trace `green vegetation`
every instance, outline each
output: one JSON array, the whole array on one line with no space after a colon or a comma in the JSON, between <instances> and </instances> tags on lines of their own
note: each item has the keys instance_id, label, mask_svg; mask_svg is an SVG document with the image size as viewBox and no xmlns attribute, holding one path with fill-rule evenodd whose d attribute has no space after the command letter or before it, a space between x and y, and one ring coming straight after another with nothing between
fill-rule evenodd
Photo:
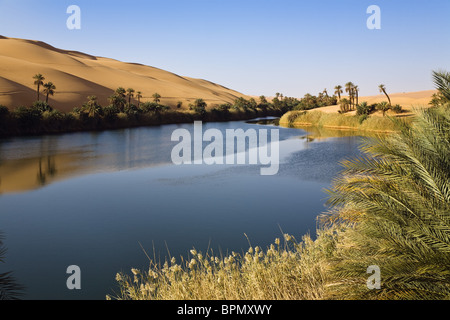
<instances>
[{"instance_id":1,"label":"green vegetation","mask_svg":"<svg viewBox=\"0 0 450 320\"><path fill-rule=\"evenodd\" d=\"M398 122L399 132L390 136L367 140L362 149L365 153L364 157L343 162L345 170L335 181L333 188L330 192L330 213L322 218L336 229L335 244L335 253L330 261L331 265L329 293L331 297L350 299L450 299L450 181L450 125L449 106L420 111L412 124ZM364 279L367 279L366 268L371 265L378 265L382 273L382 285L380 290L367 290Z\"/></svg>"},{"instance_id":2,"label":"green vegetation","mask_svg":"<svg viewBox=\"0 0 450 320\"><path fill-rule=\"evenodd\" d=\"M156 104L160 104L159 103L161 99L161 95L159 93L154 93L152 96L153 100Z\"/></svg>"},{"instance_id":3,"label":"green vegetation","mask_svg":"<svg viewBox=\"0 0 450 320\"><path fill-rule=\"evenodd\" d=\"M325 90L316 96L310 94L306 94L302 99L290 101L288 110L309 110L322 107L336 105L338 100L335 95L329 96L325 88Z\"/></svg>"},{"instance_id":4,"label":"green vegetation","mask_svg":"<svg viewBox=\"0 0 450 320\"><path fill-rule=\"evenodd\" d=\"M441 98L441 104L450 101L450 72L444 71L433 71L433 81L438 91Z\"/></svg>"},{"instance_id":5,"label":"green vegetation","mask_svg":"<svg viewBox=\"0 0 450 320\"><path fill-rule=\"evenodd\" d=\"M11 272L6 272L4 273L0 273L0 300L18 300L23 293L24 288L16 282L16 280ZM5 257L6 249L3 245L3 240L4 238L2 233L0 231L0 263L3 263L5 261ZM1 112L0 115L1 118Z\"/></svg>"},{"instance_id":6,"label":"green vegetation","mask_svg":"<svg viewBox=\"0 0 450 320\"><path fill-rule=\"evenodd\" d=\"M384 117L386 113L390 108L390 104L386 102L382 102L378 104L377 103L376 109L382 112L383 114Z\"/></svg>"},{"instance_id":7,"label":"green vegetation","mask_svg":"<svg viewBox=\"0 0 450 320\"><path fill-rule=\"evenodd\" d=\"M389 106L391 106L391 100L389 96L386 92L386 88L384 84L380 84L382 85L379 85L379 90L380 92L385 94L389 102Z\"/></svg>"},{"instance_id":8,"label":"green vegetation","mask_svg":"<svg viewBox=\"0 0 450 320\"><path fill-rule=\"evenodd\" d=\"M336 85L334 89L335 89L335 94L337 94L339 102L341 99L341 94L343 93L342 86L340 85Z\"/></svg>"},{"instance_id":9,"label":"green vegetation","mask_svg":"<svg viewBox=\"0 0 450 320\"><path fill-rule=\"evenodd\" d=\"M304 126L310 126L347 129L353 130L368 131L391 132L396 130L396 123L387 117L381 117L371 116L367 113L358 114L354 116L337 113L325 113L320 111L316 111L291 111L281 117L280 121L280 125L289 127ZM401 120L405 122L409 120Z\"/></svg>"},{"instance_id":10,"label":"green vegetation","mask_svg":"<svg viewBox=\"0 0 450 320\"><path fill-rule=\"evenodd\" d=\"M284 235L285 242L281 246L279 238L266 251L254 246L242 254L233 253L225 257L216 257L212 251L204 255L193 249L186 261L182 256L179 265L173 256L162 265L152 260L148 273L132 268L133 277L120 273L116 277L120 290L118 296L106 298L125 299L203 300L220 299L250 300L255 299L346 299L425 300L450 299L450 157L450 100L443 92L447 88L441 88L443 103L437 107L419 110L408 122L395 117L389 121L394 124L397 131L389 135L380 135L366 139L361 149L363 156L342 162L343 170L334 181L329 193L329 211L320 216L316 240L306 235L299 244L291 235ZM339 114L327 114L320 112L297 112L288 112L284 117L285 121L295 123L301 116L320 124L320 119L325 122L340 121L350 124L358 118ZM381 288L368 288L369 266L376 266L381 270ZM372 107L361 103L359 117L366 117L364 124L375 117L369 117ZM440 74L435 83L440 84L449 74ZM387 117L376 117L380 121L387 121Z\"/></svg>"},{"instance_id":11,"label":"green vegetation","mask_svg":"<svg viewBox=\"0 0 450 320\"><path fill-rule=\"evenodd\" d=\"M396 121L400 132L367 139L362 149L364 157L343 162L344 170L334 182L329 194L329 211L321 216L316 240L306 235L299 244L291 235L284 235L284 244L278 239L266 250L254 246L242 254L232 253L225 257L217 256L211 251L204 255L193 249L186 261L182 256L179 264L172 256L162 265L152 260L148 273L132 268L132 276L121 273L116 276L120 291L116 297L107 296L108 299L140 299L189 300L234 299L239 300L268 299L450 299L450 178L450 106L444 106L419 112L411 123ZM367 284L367 268L374 265L379 266L381 273L381 289L368 289Z\"/></svg>"},{"instance_id":12,"label":"green vegetation","mask_svg":"<svg viewBox=\"0 0 450 320\"><path fill-rule=\"evenodd\" d=\"M200 104L192 111L172 109L168 106L158 104L154 102L142 102L139 107L132 103L130 104L117 95L110 96L110 105L103 107L99 104L96 96L89 96L86 103L66 113L55 110L49 105L43 101L35 102L33 106L29 107L22 106L12 110L0 105L0 136L48 134L81 131L90 131L166 124L173 123L189 123L196 120L211 121L228 121L250 119L254 117L273 116L281 116L282 111L271 108L253 110L245 112L238 110L230 111L227 105L206 110L206 104Z\"/></svg>"},{"instance_id":13,"label":"green vegetation","mask_svg":"<svg viewBox=\"0 0 450 320\"><path fill-rule=\"evenodd\" d=\"M41 74L36 74L33 79L37 89L37 99L32 106L21 106L11 110L4 106L0 106L0 136L48 134L81 131L105 130L141 126L159 125L173 123L189 123L196 120L211 121L227 121L251 119L255 117L274 116L280 116L294 107L298 100L278 94L279 99L275 100L275 104L267 102L265 98L258 103L252 98L248 100L241 97L235 100L233 104L228 103L209 107L203 99L199 98L189 105L190 110L182 110L183 101L179 101L173 109L169 106L160 103L162 96L158 93L152 94L152 101L141 102L143 95L141 91L136 91L132 88L125 89L121 87L117 88L108 99L110 105L104 107L100 105L97 96L93 95L88 96L86 103L79 107L75 107L71 112L60 112L49 105L49 97L56 93L56 86L51 82L44 83L45 77ZM46 97L45 101L39 101L41 91Z\"/></svg>"},{"instance_id":14,"label":"green vegetation","mask_svg":"<svg viewBox=\"0 0 450 320\"><path fill-rule=\"evenodd\" d=\"M37 86L37 101L40 101L40 86L44 84L45 77L41 74L37 74L32 78L35 80L33 84Z\"/></svg>"}]
</instances>

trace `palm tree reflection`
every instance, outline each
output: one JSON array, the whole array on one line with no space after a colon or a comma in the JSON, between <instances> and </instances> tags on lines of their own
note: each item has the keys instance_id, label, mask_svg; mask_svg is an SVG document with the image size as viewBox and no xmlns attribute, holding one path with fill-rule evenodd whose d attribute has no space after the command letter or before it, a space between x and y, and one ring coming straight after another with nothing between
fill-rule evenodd
<instances>
[{"instance_id":1,"label":"palm tree reflection","mask_svg":"<svg viewBox=\"0 0 450 320\"><path fill-rule=\"evenodd\" d=\"M43 169L43 158L39 158L39 165L38 169L37 178L38 183L42 186L46 184L47 180L47 177L51 177L55 176L57 172L55 163L54 158L55 157L49 156L47 158L47 165L45 169Z\"/></svg>"}]
</instances>

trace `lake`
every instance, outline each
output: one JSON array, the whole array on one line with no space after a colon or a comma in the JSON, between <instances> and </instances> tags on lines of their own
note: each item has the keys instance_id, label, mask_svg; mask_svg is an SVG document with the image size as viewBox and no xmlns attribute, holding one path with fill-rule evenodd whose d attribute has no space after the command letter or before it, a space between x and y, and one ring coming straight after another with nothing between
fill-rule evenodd
<instances>
[{"instance_id":1,"label":"lake","mask_svg":"<svg viewBox=\"0 0 450 320\"><path fill-rule=\"evenodd\" d=\"M4 263L0 264L0 272L12 271L18 283L26 287L22 299L101 299L117 290L115 275L122 270L129 273L132 267L146 270L149 264L147 254L163 261L169 254L174 257L187 256L192 248L205 252L208 248L219 254L233 251L241 252L251 245L265 248L286 232L299 239L305 234L315 235L317 216L326 210L325 204L327 196L324 191L341 169L339 161L359 154L360 137L354 136L312 139L303 129L280 128L265 122L248 122L204 123L204 130L214 128L224 132L228 129L279 129L280 162L278 174L270 176L260 175L260 165L173 165L170 153L177 143L170 140L175 129L193 130L193 124L169 125L100 132L75 133L52 136L11 138L0 140L0 227L7 250ZM66 268L75 264L81 268L81 290L68 290Z\"/></svg>"}]
</instances>

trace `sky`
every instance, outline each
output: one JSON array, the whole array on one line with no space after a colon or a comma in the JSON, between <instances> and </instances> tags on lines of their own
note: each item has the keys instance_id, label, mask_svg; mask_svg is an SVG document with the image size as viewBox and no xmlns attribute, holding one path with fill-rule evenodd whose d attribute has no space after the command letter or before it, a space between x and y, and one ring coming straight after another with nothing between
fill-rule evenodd
<instances>
[{"instance_id":1,"label":"sky","mask_svg":"<svg viewBox=\"0 0 450 320\"><path fill-rule=\"evenodd\" d=\"M344 86L349 80L359 86L361 96L378 94L378 84L384 84L390 93L428 90L433 89L431 71L439 69L450 70L450 0L444 0L263 0L129 0L125 1L105 0L0 0L0 36L44 41L58 48L81 51L89 54L149 65L181 75L209 80L246 94L272 96L278 91L286 96L301 97L307 93L316 94L326 88L330 93L337 84ZM71 5L78 5L81 11L81 30L70 30L65 23L70 16L66 9ZM367 26L368 15L367 7L377 4L381 13L381 29L370 30Z\"/></svg>"}]
</instances>

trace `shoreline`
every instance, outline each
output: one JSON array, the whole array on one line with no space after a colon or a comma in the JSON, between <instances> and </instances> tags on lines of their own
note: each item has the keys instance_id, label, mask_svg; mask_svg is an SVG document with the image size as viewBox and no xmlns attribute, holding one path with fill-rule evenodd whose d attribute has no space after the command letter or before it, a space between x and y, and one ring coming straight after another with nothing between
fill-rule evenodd
<instances>
[{"instance_id":1,"label":"shoreline","mask_svg":"<svg viewBox=\"0 0 450 320\"><path fill-rule=\"evenodd\" d=\"M32 129L26 128L21 128L13 123L13 130L8 131L10 124L6 123L6 125L0 122L0 126L6 127L6 132L0 130L0 140L4 139L20 137L36 137L50 135L54 135L83 132L98 132L157 126L175 124L193 123L194 121L215 122L244 121L262 117L280 117L284 114L279 110L263 110L230 112L220 114L209 111L203 115L185 111L172 110L164 112L151 114L147 116L139 118L128 117L123 119L118 119L111 123L97 119L91 119L97 121L90 121L84 122L80 119L76 119L70 124L64 127L64 120L62 120L56 125L52 124L49 128L42 119L36 128Z\"/></svg>"},{"instance_id":2,"label":"shoreline","mask_svg":"<svg viewBox=\"0 0 450 320\"><path fill-rule=\"evenodd\" d=\"M336 130L345 131L354 131L359 132L364 131L376 133L394 133L398 131L388 130L365 129L363 129L347 126L343 126L323 125L319 127L317 124L312 123L308 123L296 122L292 124L285 122L281 123L280 121L280 126L287 128L293 128L312 127L316 127Z\"/></svg>"},{"instance_id":3,"label":"shoreline","mask_svg":"<svg viewBox=\"0 0 450 320\"><path fill-rule=\"evenodd\" d=\"M390 134L398 132L395 121L392 119L409 122L414 116L400 117L381 117L371 115L361 119L361 116L351 115L347 115L321 112L320 110L302 111L290 111L283 115L280 120L279 125L288 128L312 127L342 131L351 131L357 133L371 133Z\"/></svg>"}]
</instances>

